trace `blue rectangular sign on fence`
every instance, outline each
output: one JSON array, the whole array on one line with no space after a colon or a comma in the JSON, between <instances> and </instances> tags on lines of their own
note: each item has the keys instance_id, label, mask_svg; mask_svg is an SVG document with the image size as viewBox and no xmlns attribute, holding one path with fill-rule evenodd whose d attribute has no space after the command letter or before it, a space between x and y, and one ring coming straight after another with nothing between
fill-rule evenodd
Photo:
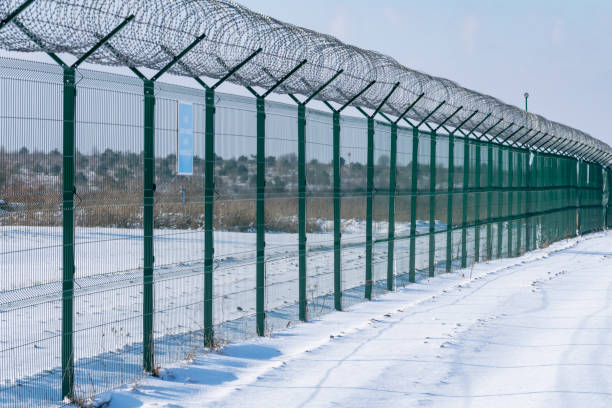
<instances>
[{"instance_id":1,"label":"blue rectangular sign on fence","mask_svg":"<svg viewBox=\"0 0 612 408\"><path fill-rule=\"evenodd\" d=\"M178 127L177 150L177 173L180 175L193 175L194 140L193 113L193 105L186 103L178 103Z\"/></svg>"}]
</instances>

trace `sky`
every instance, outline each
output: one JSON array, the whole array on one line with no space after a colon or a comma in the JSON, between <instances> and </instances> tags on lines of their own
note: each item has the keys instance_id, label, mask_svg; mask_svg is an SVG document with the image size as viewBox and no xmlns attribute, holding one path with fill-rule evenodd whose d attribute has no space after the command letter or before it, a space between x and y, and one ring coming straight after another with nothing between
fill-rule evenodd
<instances>
[{"instance_id":1,"label":"sky","mask_svg":"<svg viewBox=\"0 0 612 408\"><path fill-rule=\"evenodd\" d=\"M387 54L407 67L453 80L463 86L498 98L507 103L524 108L524 93L529 91L529 110L551 119L582 130L612 145L612 127L607 123L612 114L612 1L608 0L514 0L510 1L464 0L426 0L318 0L298 1L276 0L237 0L251 9L287 22L332 35L349 44Z\"/></svg>"}]
</instances>

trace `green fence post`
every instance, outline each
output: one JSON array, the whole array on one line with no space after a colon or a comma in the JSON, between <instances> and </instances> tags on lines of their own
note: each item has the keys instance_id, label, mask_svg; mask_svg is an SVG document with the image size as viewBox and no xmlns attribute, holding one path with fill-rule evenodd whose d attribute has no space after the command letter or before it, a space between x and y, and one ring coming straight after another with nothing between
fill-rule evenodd
<instances>
[{"instance_id":1,"label":"green fence post","mask_svg":"<svg viewBox=\"0 0 612 408\"><path fill-rule=\"evenodd\" d=\"M302 322L307 320L306 275L306 243L307 239L306 234L306 143L306 110L304 104L298 104L298 233L299 255L299 318Z\"/></svg>"},{"instance_id":2,"label":"green fence post","mask_svg":"<svg viewBox=\"0 0 612 408\"><path fill-rule=\"evenodd\" d=\"M492 199L493 195L492 191L493 185L493 147L491 142L487 142L487 186L488 190L487 195L487 207L486 212L487 222L486 237L487 259L491 260L493 258L492 253L493 246L492 225Z\"/></svg>"},{"instance_id":3,"label":"green fence post","mask_svg":"<svg viewBox=\"0 0 612 408\"><path fill-rule=\"evenodd\" d=\"M62 397L70 399L74 398L74 359L73 338L74 274L75 270L74 261L74 195L75 191L74 180L74 174L75 164L74 160L75 142L75 110L76 100L75 69L71 67L64 67L63 106L63 201L62 208L63 220L62 224L63 238L63 249L62 266L63 270L62 291Z\"/></svg>"},{"instance_id":4,"label":"green fence post","mask_svg":"<svg viewBox=\"0 0 612 408\"><path fill-rule=\"evenodd\" d=\"M549 155L544 156L544 171L546 175L546 189L544 193L544 200L545 206L544 211L544 221L546 233L546 242L550 243L552 239L551 212L553 208L552 197L552 179L551 174L552 164Z\"/></svg>"},{"instance_id":5,"label":"green fence post","mask_svg":"<svg viewBox=\"0 0 612 408\"><path fill-rule=\"evenodd\" d=\"M133 15L129 16L108 34L98 41L95 45L82 55L70 66L55 54L47 51L42 40L15 18L32 4L35 0L26 0L0 22L0 30L12 21L18 29L35 43L54 61L63 68L63 111L62 126L63 130L62 185L62 327L61 349L62 371L62 399L74 400L74 359L73 334L75 253L74 248L74 196L76 192L74 183L75 163L76 85L75 76L77 67L133 19Z\"/></svg>"},{"instance_id":6,"label":"green fence post","mask_svg":"<svg viewBox=\"0 0 612 408\"><path fill-rule=\"evenodd\" d=\"M391 140L390 165L389 196L388 221L388 237L387 280L387 290L392 291L394 288L394 251L395 229L395 206L396 184L397 143L397 136L398 132L396 123L391 123Z\"/></svg>"},{"instance_id":7,"label":"green fence post","mask_svg":"<svg viewBox=\"0 0 612 408\"><path fill-rule=\"evenodd\" d=\"M448 193L447 202L447 221L446 244L446 272L451 272L452 266L452 247L453 239L452 241L453 223L453 204L454 182L454 135L451 131L448 138L449 147L448 148L448 184L447 189Z\"/></svg>"},{"instance_id":8,"label":"green fence post","mask_svg":"<svg viewBox=\"0 0 612 408\"><path fill-rule=\"evenodd\" d=\"M480 181L481 173L481 145L480 141L475 142L475 178L474 187L476 192L474 201L475 209L474 214L475 236L474 258L474 262L480 262L480 233L481 229L480 218L480 197L481 191L480 189L481 185Z\"/></svg>"},{"instance_id":9,"label":"green fence post","mask_svg":"<svg viewBox=\"0 0 612 408\"><path fill-rule=\"evenodd\" d=\"M545 194L546 198L546 216L545 216L547 228L547 240L550 244L554 240L553 231L554 210L553 191L554 185L553 187L552 167L553 161L551 157L547 155L546 160L547 186L547 189Z\"/></svg>"},{"instance_id":10,"label":"green fence post","mask_svg":"<svg viewBox=\"0 0 612 408\"><path fill-rule=\"evenodd\" d=\"M205 346L212 346L214 337L213 326L213 307L212 303L213 293L213 271L214 249L214 193L215 139L215 133L214 129L215 121L215 91L211 88L207 88L205 92L205 109L206 113L205 122L205 170L204 203L204 236L205 240L204 267L204 340Z\"/></svg>"},{"instance_id":11,"label":"green fence post","mask_svg":"<svg viewBox=\"0 0 612 408\"><path fill-rule=\"evenodd\" d=\"M256 154L257 162L257 170L256 179L257 183L256 194L256 331L259 336L265 336L265 239L265 115L265 99L262 97L257 97L257 150Z\"/></svg>"},{"instance_id":12,"label":"green fence post","mask_svg":"<svg viewBox=\"0 0 612 408\"><path fill-rule=\"evenodd\" d=\"M551 175L554 187L553 193L554 213L553 215L554 241L557 241L559 238L559 225L562 220L560 212L560 208L559 201L560 197L559 194L559 190L558 165L558 157L553 157L553 166Z\"/></svg>"},{"instance_id":13,"label":"green fence post","mask_svg":"<svg viewBox=\"0 0 612 408\"><path fill-rule=\"evenodd\" d=\"M546 158L547 186L546 193L546 216L545 216L547 228L547 241L550 243L554 241L554 228L553 224L554 218L554 207L555 207L553 198L554 196L554 186L552 174L553 165L553 161L552 157L548 156Z\"/></svg>"},{"instance_id":14,"label":"green fence post","mask_svg":"<svg viewBox=\"0 0 612 408\"><path fill-rule=\"evenodd\" d=\"M366 257L365 280L365 298L371 301L372 293L372 233L373 211L373 194L374 156L374 120L372 117L368 117L368 140L367 163L366 199Z\"/></svg>"},{"instance_id":15,"label":"green fence post","mask_svg":"<svg viewBox=\"0 0 612 408\"><path fill-rule=\"evenodd\" d=\"M532 218L532 232L533 236L532 243L533 249L539 248L540 242L538 239L538 230L540 227L540 191L539 187L542 185L542 180L540 160L540 155L535 153L534 154L532 176L532 194L533 202L532 211L534 215Z\"/></svg>"},{"instance_id":16,"label":"green fence post","mask_svg":"<svg viewBox=\"0 0 612 408\"><path fill-rule=\"evenodd\" d=\"M334 110L333 115L333 181L334 235L334 304L336 310L341 311L342 307L341 262L341 183L340 150L340 113Z\"/></svg>"},{"instance_id":17,"label":"green fence post","mask_svg":"<svg viewBox=\"0 0 612 408\"><path fill-rule=\"evenodd\" d=\"M562 191L560 192L561 198L561 202L560 206L562 207L561 231L560 232L562 238L567 238L567 218L568 220L567 204L568 188L566 180L568 180L567 173L567 162L565 158L560 158L560 171L559 173L563 175L560 184Z\"/></svg>"},{"instance_id":18,"label":"green fence post","mask_svg":"<svg viewBox=\"0 0 612 408\"><path fill-rule=\"evenodd\" d=\"M531 237L532 215L531 216L532 207L531 203L533 198L531 184L532 186L531 173L531 152L527 150L526 155L525 175L526 179L526 191L525 224L525 243L526 251L530 251L532 242Z\"/></svg>"},{"instance_id":19,"label":"green fence post","mask_svg":"<svg viewBox=\"0 0 612 408\"><path fill-rule=\"evenodd\" d=\"M607 207L606 220L607 228L611 228L612 226L612 217L610 216L612 204L612 169L607 169L608 192L608 200Z\"/></svg>"},{"instance_id":20,"label":"green fence post","mask_svg":"<svg viewBox=\"0 0 612 408\"><path fill-rule=\"evenodd\" d=\"M573 172L572 182L574 186L573 205L574 209L572 212L572 216L573 220L572 225L572 236L578 236L579 212L579 176L578 174L579 162L576 158L572 164L572 174Z\"/></svg>"},{"instance_id":21,"label":"green fence post","mask_svg":"<svg viewBox=\"0 0 612 408\"><path fill-rule=\"evenodd\" d=\"M578 179L578 210L578 225L577 227L578 235L582 235L583 215L582 206L583 190L584 168L582 160L578 161L579 170L577 179Z\"/></svg>"},{"instance_id":22,"label":"green fence post","mask_svg":"<svg viewBox=\"0 0 612 408\"><path fill-rule=\"evenodd\" d=\"M418 128L414 127L413 132L412 158L411 169L411 204L410 243L409 277L409 282L413 283L416 281L415 270L416 242L416 215L417 199L418 177L418 156L419 134Z\"/></svg>"},{"instance_id":23,"label":"green fence post","mask_svg":"<svg viewBox=\"0 0 612 408\"><path fill-rule=\"evenodd\" d=\"M503 154L502 147L498 145L498 181L497 185L498 191L498 213L497 211L498 219L498 227L497 236L498 240L497 245L497 257L502 259L503 228Z\"/></svg>"},{"instance_id":24,"label":"green fence post","mask_svg":"<svg viewBox=\"0 0 612 408\"><path fill-rule=\"evenodd\" d=\"M144 80L144 100L145 104L144 113L144 204L143 213L144 247L143 290L143 363L145 372L154 372L153 308L153 267L154 263L153 240L154 215L153 211L154 205L154 193L155 189L154 178L154 137L155 115L155 83L150 80Z\"/></svg>"},{"instance_id":25,"label":"green fence post","mask_svg":"<svg viewBox=\"0 0 612 408\"><path fill-rule=\"evenodd\" d=\"M507 251L508 257L513 257L513 247L512 243L513 237L513 224L514 226L513 217L513 175L514 171L513 164L513 157L514 153L512 149L508 148L507 150L508 154L508 194L507 192L508 200L507 209L508 229L507 233L508 237L508 247Z\"/></svg>"},{"instance_id":26,"label":"green fence post","mask_svg":"<svg viewBox=\"0 0 612 408\"><path fill-rule=\"evenodd\" d=\"M435 215L436 193L436 132L432 130L430 140L430 189L429 212L429 258L428 262L429 272L429 277L433 277L435 274Z\"/></svg>"},{"instance_id":27,"label":"green fence post","mask_svg":"<svg viewBox=\"0 0 612 408\"><path fill-rule=\"evenodd\" d=\"M566 158L565 162L566 172L566 176L568 191L569 189L568 196L566 203L567 208L566 211L566 218L567 220L565 224L566 231L566 235L570 237L574 236L575 226L573 229L572 225L575 224L575 212L573 212L571 207L574 196L574 183L572 182L572 178L573 174L571 166L572 164L572 160ZM572 213L574 213L574 217L572 219Z\"/></svg>"},{"instance_id":28,"label":"green fence post","mask_svg":"<svg viewBox=\"0 0 612 408\"><path fill-rule=\"evenodd\" d=\"M468 199L469 177L469 138L464 138L464 154L463 171L462 206L462 232L461 255L461 267L463 268L467 267L467 211Z\"/></svg>"},{"instance_id":29,"label":"green fence post","mask_svg":"<svg viewBox=\"0 0 612 408\"><path fill-rule=\"evenodd\" d=\"M523 160L522 162L523 155L523 151L517 151L517 183L518 187L517 196L517 213L518 217L517 226L517 255L521 255L522 237L522 225L524 217L522 211L522 202L523 196L522 192L523 184Z\"/></svg>"},{"instance_id":30,"label":"green fence post","mask_svg":"<svg viewBox=\"0 0 612 408\"><path fill-rule=\"evenodd\" d=\"M612 218L611 214L612 200L612 169L607 169L608 177L608 196L607 217L607 228L611 228L612 226Z\"/></svg>"}]
</instances>

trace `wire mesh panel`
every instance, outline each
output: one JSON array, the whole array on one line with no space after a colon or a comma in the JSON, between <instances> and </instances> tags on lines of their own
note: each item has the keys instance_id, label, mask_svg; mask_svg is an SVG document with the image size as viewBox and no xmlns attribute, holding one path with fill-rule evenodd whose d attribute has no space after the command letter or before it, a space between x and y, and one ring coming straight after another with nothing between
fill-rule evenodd
<instances>
[{"instance_id":1,"label":"wire mesh panel","mask_svg":"<svg viewBox=\"0 0 612 408\"><path fill-rule=\"evenodd\" d=\"M290 322L298 321L298 287L299 281L298 252L298 192L297 177L298 167L297 158L298 148L296 107L273 103L267 103L266 108L266 187L265 216L266 229L265 262L265 289L266 329L272 331L286 327Z\"/></svg>"},{"instance_id":2,"label":"wire mesh panel","mask_svg":"<svg viewBox=\"0 0 612 408\"><path fill-rule=\"evenodd\" d=\"M142 376L142 296L141 292L143 241L142 216L143 164L143 92L140 80L82 70L83 78L79 81L76 101L75 216L75 276L77 289L74 302L76 313L74 319L75 396L85 398ZM117 375L108 375L111 370Z\"/></svg>"},{"instance_id":3,"label":"wire mesh panel","mask_svg":"<svg viewBox=\"0 0 612 408\"><path fill-rule=\"evenodd\" d=\"M588 233L601 229L601 214L602 192L602 176L601 169L596 163L584 163L583 169L582 182L583 187L582 192L581 208L582 222L581 228L583 233Z\"/></svg>"},{"instance_id":4,"label":"wire mesh panel","mask_svg":"<svg viewBox=\"0 0 612 408\"><path fill-rule=\"evenodd\" d=\"M40 64L0 59L0 168L0 331L0 405L8 407L45 405L60 399L61 373L60 345L61 341L62 220L62 95L62 73L57 67Z\"/></svg>"},{"instance_id":5,"label":"wire mesh panel","mask_svg":"<svg viewBox=\"0 0 612 408\"><path fill-rule=\"evenodd\" d=\"M508 232L510 225L509 219L510 215L509 202L510 197L509 186L509 152L507 148L501 148L500 174L498 174L500 191L499 197L500 201L498 204L499 208L499 218L500 222L499 224L501 231L501 244L500 257L510 257L509 251Z\"/></svg>"},{"instance_id":6,"label":"wire mesh panel","mask_svg":"<svg viewBox=\"0 0 612 408\"><path fill-rule=\"evenodd\" d=\"M205 120L204 95L202 91L158 83L156 91L154 157L155 175L155 193L153 245L155 258L153 296L154 300L153 327L155 362L160 365L184 359L203 347L203 314L204 292L203 286L205 237L203 232L204 224L204 132Z\"/></svg>"},{"instance_id":7,"label":"wire mesh panel","mask_svg":"<svg viewBox=\"0 0 612 408\"><path fill-rule=\"evenodd\" d=\"M475 210L475 228L478 232L478 242L475 242L475 249L478 249L478 257L475 253L475 261L478 262L488 259L487 250L487 228L488 224L487 211L487 204L489 188L487 184L488 166L488 158L487 145L481 142L475 142L474 163L475 168L474 183L474 187L475 194L478 200Z\"/></svg>"},{"instance_id":8,"label":"wire mesh panel","mask_svg":"<svg viewBox=\"0 0 612 408\"><path fill-rule=\"evenodd\" d=\"M380 295L386 290L388 241L389 223L389 190L391 154L391 130L389 125L375 122L374 149L374 178L373 209L373 252L372 267L373 295Z\"/></svg>"},{"instance_id":9,"label":"wire mesh panel","mask_svg":"<svg viewBox=\"0 0 612 408\"><path fill-rule=\"evenodd\" d=\"M492 194L491 202L492 212L492 221L494 221L492 231L493 258L495 259L503 257L503 243L504 231L505 231L503 223L503 205L504 201L503 192L503 154L501 146L492 146L492 172L491 176Z\"/></svg>"},{"instance_id":10,"label":"wire mesh panel","mask_svg":"<svg viewBox=\"0 0 612 408\"><path fill-rule=\"evenodd\" d=\"M508 235L508 257L516 256L519 252L517 246L519 241L518 238L518 222L517 218L518 214L518 196L517 192L518 188L518 158L515 150L510 148L509 147L508 152L509 161L508 166L508 214L508 227L510 231Z\"/></svg>"},{"instance_id":11,"label":"wire mesh panel","mask_svg":"<svg viewBox=\"0 0 612 408\"><path fill-rule=\"evenodd\" d=\"M447 224L448 219L449 181L449 140L447 135L436 134L435 167L434 192L435 196L434 217L430 222L434 222L435 237L434 270L436 274L446 272L446 260L447 232L449 227Z\"/></svg>"},{"instance_id":12,"label":"wire mesh panel","mask_svg":"<svg viewBox=\"0 0 612 408\"><path fill-rule=\"evenodd\" d=\"M430 260L429 253L430 248L429 243L430 203L435 201L435 196L430 189L431 171L431 134L423 132L419 132L418 140L417 161L417 187L416 210L416 235L415 258L414 262L417 280L425 278L429 275L429 264Z\"/></svg>"},{"instance_id":13,"label":"wire mesh panel","mask_svg":"<svg viewBox=\"0 0 612 408\"><path fill-rule=\"evenodd\" d=\"M545 185L543 166L543 157L539 154L535 154L533 161L535 170L533 184L534 188L533 195L533 207L532 205L534 216L534 244L535 248L540 248L543 242L542 235L542 214L544 206L542 189Z\"/></svg>"},{"instance_id":14,"label":"wire mesh panel","mask_svg":"<svg viewBox=\"0 0 612 408\"><path fill-rule=\"evenodd\" d=\"M343 117L341 123L340 143L342 192L341 201L341 224L342 266L341 270L343 295L342 300L343 308L363 299L363 287L365 280L366 201L367 159L367 128L365 120L349 117Z\"/></svg>"},{"instance_id":15,"label":"wire mesh panel","mask_svg":"<svg viewBox=\"0 0 612 408\"><path fill-rule=\"evenodd\" d=\"M306 211L307 245L307 264L306 288L308 317L312 318L334 308L334 268L333 185L333 144L332 137L333 127L331 115L308 109L307 114L306 139L306 176L307 188Z\"/></svg>"},{"instance_id":16,"label":"wire mesh panel","mask_svg":"<svg viewBox=\"0 0 612 408\"><path fill-rule=\"evenodd\" d=\"M467 201L465 201L466 206L465 210L466 214L466 265L468 266L479 260L475 260L476 250L476 217L477 211L476 204L476 200L480 198L479 194L475 189L476 184L477 168L479 164L476 160L476 150L477 142L473 140L468 139L468 154L467 167L468 177L463 179L468 182L467 184ZM463 143L467 143L465 139Z\"/></svg>"},{"instance_id":17,"label":"wire mesh panel","mask_svg":"<svg viewBox=\"0 0 612 408\"><path fill-rule=\"evenodd\" d=\"M528 193L527 188L527 169L529 157L528 153L524 151L517 151L517 187L518 191L517 196L517 209L519 230L517 234L519 242L518 249L519 255L527 251L526 244L527 240L526 236L527 230L526 214L527 210L527 197ZM564 177L562 177L563 182L565 182Z\"/></svg>"},{"instance_id":18,"label":"wire mesh panel","mask_svg":"<svg viewBox=\"0 0 612 408\"><path fill-rule=\"evenodd\" d=\"M604 202L606 209L606 217L605 224L607 228L612 228L612 170L606 168L605 173L606 183L604 184L606 189L605 193Z\"/></svg>"},{"instance_id":19,"label":"wire mesh panel","mask_svg":"<svg viewBox=\"0 0 612 408\"><path fill-rule=\"evenodd\" d=\"M464 174L467 170L464 163L465 147L465 143L464 139L454 138L453 173L453 205L452 226L453 230L452 235L452 240L451 255L453 266L452 270L462 268L462 257L464 216L464 195L463 191L464 181ZM467 249L467 241L465 244Z\"/></svg>"},{"instance_id":20,"label":"wire mesh panel","mask_svg":"<svg viewBox=\"0 0 612 408\"><path fill-rule=\"evenodd\" d=\"M215 124L215 195L214 218L214 253L213 318L216 336L222 340L240 339L255 335L256 257L255 211L256 195L256 122L255 101L250 98L242 98L230 95L217 94Z\"/></svg>"},{"instance_id":21,"label":"wire mesh panel","mask_svg":"<svg viewBox=\"0 0 612 408\"><path fill-rule=\"evenodd\" d=\"M63 191L63 183L72 190L71 177L65 177L72 153L63 151L64 142L70 139L71 120L61 111L63 96L76 90L65 84L60 70L53 66L0 59L0 232L2 236L0 276L0 406L40 406L56 404L61 400L62 363L74 358L74 397L79 400L133 380L163 365L188 358L205 347L204 324L208 309L205 297L205 254L213 254L212 314L216 344L256 335L257 299L265 301L266 333L286 327L300 317L300 241L300 220L306 224L306 316L311 319L333 309L334 275L334 153L332 115L308 109L306 119L306 215L300 219L298 122L296 105L265 103L266 116L252 98L220 94L215 95L214 174L205 174L206 164L213 165L207 147L204 90L164 84L155 84L154 139L148 143L146 86L138 79L84 70L77 71L74 191ZM462 267L484 258L509 256L574 235L576 229L584 233L599 230L610 221L610 173L597 163L455 137L447 136L398 127L396 172L394 253L391 265L398 287L423 277L443 271ZM373 228L372 276L375 296L386 290L391 181L391 132L388 124L375 122L374 149L368 152L367 120L343 115L340 134L341 220L341 284L343 308L363 299L366 286L367 228L371 220ZM205 203L212 195L205 185L214 178L213 251L205 238ZM257 220L258 166L265 163L264 229ZM265 232L264 287L257 287L257 230ZM62 288L62 280L71 282L68 252L73 245L65 240L74 234L74 297ZM373 209L368 221L368 153L372 153ZM257 124L265 123L265 157L258 164ZM154 202L144 200L147 169L154 171ZM62 323L74 339L69 354L62 353ZM70 227L69 208L73 194L75 228ZM148 266L148 248L153 249L154 269ZM152 269L153 285L147 285L147 271ZM144 342L150 325L153 342ZM147 367L147 357L153 357L154 367ZM447 259L448 229L452 238Z\"/></svg>"},{"instance_id":22,"label":"wire mesh panel","mask_svg":"<svg viewBox=\"0 0 612 408\"><path fill-rule=\"evenodd\" d=\"M2 204L0 224L7 239L3 241L0 269L0 287L3 292L47 284L61 280L61 246L62 162L62 73L57 67L5 59L0 59L2 91L0 95L1 134L0 145L0 188Z\"/></svg>"},{"instance_id":23,"label":"wire mesh panel","mask_svg":"<svg viewBox=\"0 0 612 408\"><path fill-rule=\"evenodd\" d=\"M407 285L409 281L408 277L410 256L410 237L411 205L412 163L413 134L411 130L403 128L398 128L397 149L396 176L395 224L395 237L394 260L397 286L402 286Z\"/></svg>"}]
</instances>

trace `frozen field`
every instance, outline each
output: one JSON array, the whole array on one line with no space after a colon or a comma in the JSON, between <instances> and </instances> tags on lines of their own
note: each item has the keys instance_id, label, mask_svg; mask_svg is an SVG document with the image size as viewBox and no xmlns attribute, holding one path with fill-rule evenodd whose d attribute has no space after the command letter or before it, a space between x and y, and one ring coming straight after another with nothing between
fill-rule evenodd
<instances>
[{"instance_id":1,"label":"frozen field","mask_svg":"<svg viewBox=\"0 0 612 408\"><path fill-rule=\"evenodd\" d=\"M612 405L611 355L612 330L612 233L599 233L561 242L518 258L493 261L475 265L473 269L425 280L370 302L352 306L349 311L329 313L316 321L281 331L271 337L231 343L219 352L196 357L193 361L164 369L159 379L149 378L117 391L103 395L101 399L114 408L149 407L253 406L318 407L338 406L347 407L424 407L608 407Z\"/></svg>"},{"instance_id":2,"label":"frozen field","mask_svg":"<svg viewBox=\"0 0 612 408\"><path fill-rule=\"evenodd\" d=\"M75 347L76 388L81 396L99 392L110 384L118 385L142 376L142 229L76 228L74 343ZM3 334L0 340L0 366L8 368L0 373L0 406L13 406L15 390L20 390L32 404L55 399L61 374L61 229L50 227L0 227L3 257L0 274L0 325ZM203 231L185 230L156 230L154 240L156 261L154 294L155 298L154 334L156 339L156 361L162 365L182 359L202 343L201 333L203 317ZM254 335L255 289L255 233L218 231L215 235L215 260L213 306L216 331L223 339L245 339ZM298 275L298 250L297 233L266 233L266 295L267 327L270 333L297 321ZM333 233L308 233L308 263L307 292L310 317L318 317L333 308ZM358 220L343 220L342 251L342 287L345 292L344 304L348 305L363 300L365 261L365 222ZM387 241L374 244L373 271L376 295L382 293L387 265ZM409 238L396 241L396 273L406 273L408 268ZM417 237L416 268L424 269L428 261L428 236ZM436 233L436 261L445 258L446 232ZM374 239L385 239L388 231L385 223L374 223ZM408 236L410 225L397 223L396 236ZM418 221L417 233L426 233L430 227L427 222ZM456 243L460 243L460 230L453 233ZM445 229L445 224L437 223L436 230Z\"/></svg>"}]
</instances>

